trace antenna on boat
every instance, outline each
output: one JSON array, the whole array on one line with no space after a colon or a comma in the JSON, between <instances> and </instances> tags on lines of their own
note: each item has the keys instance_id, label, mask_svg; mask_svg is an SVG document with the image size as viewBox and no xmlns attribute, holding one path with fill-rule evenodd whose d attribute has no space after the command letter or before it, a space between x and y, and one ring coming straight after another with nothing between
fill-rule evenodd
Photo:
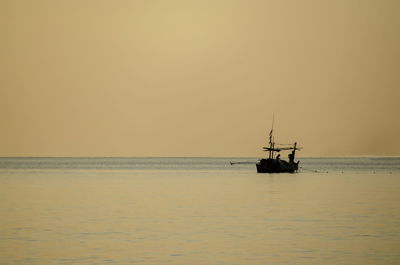
<instances>
[{"instance_id":1,"label":"antenna on boat","mask_svg":"<svg viewBox=\"0 0 400 265\"><path fill-rule=\"evenodd\" d=\"M273 113L272 126L271 132L273 130L274 126L274 113Z\"/></svg>"},{"instance_id":2,"label":"antenna on boat","mask_svg":"<svg viewBox=\"0 0 400 265\"><path fill-rule=\"evenodd\" d=\"M269 143L270 147L269 152L269 157L270 159L273 158L273 153L272 149L274 148L273 130L274 126L274 112L273 114L272 125L271 130L269 134Z\"/></svg>"}]
</instances>

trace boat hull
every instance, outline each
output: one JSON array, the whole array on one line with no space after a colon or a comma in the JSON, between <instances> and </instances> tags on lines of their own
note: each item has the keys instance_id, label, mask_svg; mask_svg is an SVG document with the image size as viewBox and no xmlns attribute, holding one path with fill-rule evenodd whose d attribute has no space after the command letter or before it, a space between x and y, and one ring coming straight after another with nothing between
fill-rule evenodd
<instances>
[{"instance_id":1,"label":"boat hull","mask_svg":"<svg viewBox=\"0 0 400 265\"><path fill-rule=\"evenodd\" d=\"M294 163L290 163L286 161L282 160L270 159L262 159L256 164L257 172L260 173L293 173L297 171L298 169L298 163L300 162Z\"/></svg>"}]
</instances>

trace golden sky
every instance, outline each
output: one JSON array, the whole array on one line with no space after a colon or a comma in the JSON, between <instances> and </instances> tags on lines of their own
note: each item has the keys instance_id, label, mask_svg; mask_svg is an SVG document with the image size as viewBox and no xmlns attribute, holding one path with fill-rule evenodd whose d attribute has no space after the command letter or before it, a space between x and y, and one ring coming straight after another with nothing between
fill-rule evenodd
<instances>
[{"instance_id":1,"label":"golden sky","mask_svg":"<svg viewBox=\"0 0 400 265\"><path fill-rule=\"evenodd\" d=\"M400 1L354 0L325 1L321 0L290 1L278 0L209 1L169 0L162 1L48 0L0 0L0 156L263 156L261 147L266 143L274 112L276 142L290 143L296 141L304 148L300 156L381 155L400 155Z\"/></svg>"}]
</instances>

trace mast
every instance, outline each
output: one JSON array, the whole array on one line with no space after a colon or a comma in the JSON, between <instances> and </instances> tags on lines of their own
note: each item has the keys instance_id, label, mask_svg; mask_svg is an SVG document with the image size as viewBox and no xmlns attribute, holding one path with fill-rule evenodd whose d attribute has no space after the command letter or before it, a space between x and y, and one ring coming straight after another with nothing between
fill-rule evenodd
<instances>
[{"instance_id":1,"label":"mast","mask_svg":"<svg viewBox=\"0 0 400 265\"><path fill-rule=\"evenodd\" d=\"M295 142L294 145L292 153L293 158L292 156L294 162L296 148L297 146L297 142Z\"/></svg>"},{"instance_id":2,"label":"mast","mask_svg":"<svg viewBox=\"0 0 400 265\"><path fill-rule=\"evenodd\" d=\"M274 120L274 114L273 112L273 117L271 130L269 134L269 148L270 146L269 153L269 159L273 158L273 151L274 145L273 140L273 136Z\"/></svg>"}]
</instances>

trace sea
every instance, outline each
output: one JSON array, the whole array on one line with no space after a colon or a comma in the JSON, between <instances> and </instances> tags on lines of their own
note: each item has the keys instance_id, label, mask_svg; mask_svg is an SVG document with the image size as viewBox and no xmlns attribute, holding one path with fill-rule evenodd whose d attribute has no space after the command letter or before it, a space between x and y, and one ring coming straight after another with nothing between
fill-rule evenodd
<instances>
[{"instance_id":1,"label":"sea","mask_svg":"<svg viewBox=\"0 0 400 265\"><path fill-rule=\"evenodd\" d=\"M302 264L391 265L400 264L400 157L322 158L300 158L300 171L294 174L256 174L255 158L45 158L24 157L20 158L0 158L0 264L95 264L192 265Z\"/></svg>"}]
</instances>

